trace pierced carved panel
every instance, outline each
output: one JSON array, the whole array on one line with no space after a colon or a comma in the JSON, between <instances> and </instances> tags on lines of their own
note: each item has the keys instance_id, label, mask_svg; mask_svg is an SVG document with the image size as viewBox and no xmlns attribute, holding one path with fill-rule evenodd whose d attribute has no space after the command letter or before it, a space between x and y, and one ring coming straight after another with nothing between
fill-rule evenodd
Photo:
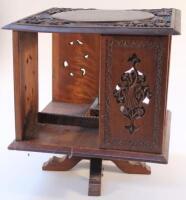
<instances>
[{"instance_id":1,"label":"pierced carved panel","mask_svg":"<svg viewBox=\"0 0 186 200\"><path fill-rule=\"evenodd\" d=\"M98 96L99 72L100 63L99 46L99 36L94 34L59 34L55 33L57 34L53 34L53 100L65 102L70 103L90 103Z\"/></svg>"},{"instance_id":2,"label":"pierced carved panel","mask_svg":"<svg viewBox=\"0 0 186 200\"><path fill-rule=\"evenodd\" d=\"M102 44L104 51L103 56L104 56L101 68L102 79L101 79L100 102L101 109L100 114L101 118L100 123L101 147L104 148L145 152L162 153L163 133L163 124L165 119L167 83L168 69L168 65L167 61L169 52L169 41L168 37L142 36L107 36L102 40Z\"/></svg>"},{"instance_id":3,"label":"pierced carved panel","mask_svg":"<svg viewBox=\"0 0 186 200\"><path fill-rule=\"evenodd\" d=\"M66 48L67 50L70 46L71 54L71 55L66 56L69 57L70 61L64 60L63 63L63 67L68 75L72 77L77 76L81 76L83 78L87 73L86 67L87 68L86 64L87 64L86 62L89 57L89 54L85 53L84 54L86 44L84 44L84 42L78 39L76 39L67 43L66 44ZM83 62L81 62L81 65L79 63L74 66L73 59L73 53L76 52L76 47L80 47L83 55L80 55L79 58L75 58L78 59L84 60L84 64L82 64ZM73 69L74 67L75 69L75 70ZM75 54L74 56L76 56Z\"/></svg>"},{"instance_id":4,"label":"pierced carved panel","mask_svg":"<svg viewBox=\"0 0 186 200\"><path fill-rule=\"evenodd\" d=\"M146 76L141 72L137 69L137 66L140 62L141 61L136 54L131 54L133 55L129 57L128 62L130 62L130 69L126 71L121 75L121 79L120 80L113 91L113 94L116 100L116 101L120 106L120 110L122 114L130 120L130 124L129 125L125 125L125 127L128 131L131 134L135 132L138 128L135 124L135 120L140 118L144 116L145 114L145 105L148 105L150 101L151 95L152 97L151 93L150 88L146 80Z\"/></svg>"}]
</instances>

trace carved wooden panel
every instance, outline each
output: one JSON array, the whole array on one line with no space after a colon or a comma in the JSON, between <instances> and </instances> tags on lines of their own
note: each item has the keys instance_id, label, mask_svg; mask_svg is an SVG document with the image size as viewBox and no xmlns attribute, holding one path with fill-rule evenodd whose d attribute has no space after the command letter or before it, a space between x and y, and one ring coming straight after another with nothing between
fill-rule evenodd
<instances>
[{"instance_id":1,"label":"carved wooden panel","mask_svg":"<svg viewBox=\"0 0 186 200\"><path fill-rule=\"evenodd\" d=\"M122 114L130 120L130 124L125 126L125 127L131 134L138 130L138 126L137 128L134 123L135 120L144 116L146 111L145 108L145 104L148 105L151 97L151 92L149 87L147 83L146 82L146 76L136 68L136 65L142 61L136 56L138 55L134 54L131 54L133 55L128 58L128 62L131 62L130 67L130 69L126 71L122 74L119 82L116 86L113 91L113 94L116 99L116 103L120 104L120 110Z\"/></svg>"},{"instance_id":2,"label":"carved wooden panel","mask_svg":"<svg viewBox=\"0 0 186 200\"><path fill-rule=\"evenodd\" d=\"M170 37L166 36L161 36L157 37L153 36L104 36L102 39L102 55L100 95L100 124L101 148L107 148L146 152L161 153L164 134L163 126L164 127L166 111L167 86L169 49Z\"/></svg>"},{"instance_id":3,"label":"carved wooden panel","mask_svg":"<svg viewBox=\"0 0 186 200\"><path fill-rule=\"evenodd\" d=\"M99 35L93 34L59 34L55 33L57 34L53 34L53 100L57 101L61 101L69 103L91 103L95 98L98 94L100 58L100 39Z\"/></svg>"}]
</instances>

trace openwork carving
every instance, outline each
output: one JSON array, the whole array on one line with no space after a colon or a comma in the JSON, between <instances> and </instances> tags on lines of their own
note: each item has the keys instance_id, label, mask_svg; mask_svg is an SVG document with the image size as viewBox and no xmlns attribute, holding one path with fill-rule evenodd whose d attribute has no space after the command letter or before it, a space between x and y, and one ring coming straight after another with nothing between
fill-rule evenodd
<instances>
[{"instance_id":1,"label":"openwork carving","mask_svg":"<svg viewBox=\"0 0 186 200\"><path fill-rule=\"evenodd\" d=\"M138 150L152 152L156 151L155 149L159 146L160 142L159 138L161 133L161 123L159 119L161 115L162 107L161 101L162 91L162 76L163 48L163 44L160 39L157 43L157 41L151 41L123 40L125 39L117 40L112 39L106 41L106 72L105 76L107 77L105 80L104 96L106 97L105 104L104 132L105 132L104 137L104 148L111 146L115 148L128 147L126 148L134 151ZM142 137L137 140L133 140L129 138L125 138L124 140L117 138L112 137L110 122L112 116L110 111L111 107L111 103L110 94L113 94L113 88L111 83L112 79L112 72L113 64L112 64L114 48L119 47L125 49L129 49L133 48L150 50L154 50L154 57L156 62L155 83L155 88L153 91L154 107L153 120L152 135L153 133L152 139L152 143Z\"/></svg>"},{"instance_id":2,"label":"openwork carving","mask_svg":"<svg viewBox=\"0 0 186 200\"><path fill-rule=\"evenodd\" d=\"M79 66L79 73L76 72L76 73L73 71L71 71L71 67L70 62L69 62L66 60L63 61L63 66L67 71L68 73L69 71L69 76L72 77L76 76L77 75L81 75L83 77L86 75L87 71L86 72L86 67L85 65L81 66ZM83 46L84 43L80 40L77 39L77 40L70 41L68 44L72 47L81 46ZM84 57L83 58L86 60L90 57L88 56L90 55L86 54L82 56Z\"/></svg>"},{"instance_id":3,"label":"openwork carving","mask_svg":"<svg viewBox=\"0 0 186 200\"><path fill-rule=\"evenodd\" d=\"M130 67L132 67L127 71L122 74L120 82L117 84L113 92L114 97L115 97L118 104L120 104L120 110L122 114L130 120L130 124L125 126L125 128L132 134L136 129L137 131L138 127L136 127L134 123L135 119L138 119L144 116L145 112L145 108L144 105L146 104L148 105L150 101L151 95L150 89L146 81L146 76L141 72L137 69L137 65L141 60L136 56L138 55L134 54L127 60L131 63Z\"/></svg>"}]
</instances>

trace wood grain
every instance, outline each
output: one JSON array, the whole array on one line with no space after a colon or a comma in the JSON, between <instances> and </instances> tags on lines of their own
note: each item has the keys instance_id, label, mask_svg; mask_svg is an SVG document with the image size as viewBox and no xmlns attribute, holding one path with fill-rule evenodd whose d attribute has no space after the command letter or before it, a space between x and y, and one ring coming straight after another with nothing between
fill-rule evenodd
<instances>
[{"instance_id":1,"label":"wood grain","mask_svg":"<svg viewBox=\"0 0 186 200\"><path fill-rule=\"evenodd\" d=\"M149 175L151 174L151 170L149 166L145 163L139 162L130 161L116 160L112 160L112 161L119 169L125 173L132 174L144 174Z\"/></svg>"},{"instance_id":2,"label":"wood grain","mask_svg":"<svg viewBox=\"0 0 186 200\"><path fill-rule=\"evenodd\" d=\"M100 120L99 124L100 128L100 139L101 137L100 147L107 149L116 149L140 152L162 153L164 132L164 124L166 120L166 106L167 98L168 80L170 45L170 37L166 36L104 36L102 39L102 57L100 90ZM145 114L134 121L136 129L135 133L130 133L126 128L130 123L130 119L123 115L119 108L123 103L118 103L114 97L113 92L117 84L120 84L122 74L131 69L130 63L128 61L129 57L135 53L141 60L137 67L138 70L145 75L145 79L150 89L152 96L149 104L144 104ZM131 107L136 97L134 93L129 94L129 102ZM137 108L136 104L133 108Z\"/></svg>"},{"instance_id":3,"label":"wood grain","mask_svg":"<svg viewBox=\"0 0 186 200\"><path fill-rule=\"evenodd\" d=\"M98 95L99 81L100 53L100 39L99 35L93 34L60 34L54 33L53 36L53 101L59 101L69 103L91 103ZM81 69L85 69L85 74L83 77ZM68 67L64 67L64 62L68 62ZM78 44L79 40L82 44ZM72 72L73 76L70 75ZM87 58L84 56L88 56Z\"/></svg>"},{"instance_id":4,"label":"wood grain","mask_svg":"<svg viewBox=\"0 0 186 200\"><path fill-rule=\"evenodd\" d=\"M67 115L80 116L84 116L88 111L90 107L90 104L76 104L70 103L58 102L52 101L41 111L45 113L56 114L62 114Z\"/></svg>"},{"instance_id":5,"label":"wood grain","mask_svg":"<svg viewBox=\"0 0 186 200\"><path fill-rule=\"evenodd\" d=\"M100 196L101 194L101 185L102 169L102 159L95 158L91 158L93 159L90 159L90 169L89 186L88 195L91 196Z\"/></svg>"},{"instance_id":6,"label":"wood grain","mask_svg":"<svg viewBox=\"0 0 186 200\"><path fill-rule=\"evenodd\" d=\"M14 80L15 112L15 116L16 136L16 140L23 140L26 136L26 130L32 128L36 122L38 109L38 37L37 33L21 32L13 31L13 50L14 72Z\"/></svg>"},{"instance_id":7,"label":"wood grain","mask_svg":"<svg viewBox=\"0 0 186 200\"><path fill-rule=\"evenodd\" d=\"M169 133L168 133L170 125L170 112L167 112L167 118L166 127L164 135L166 143L164 143L163 152L160 154L139 152L119 150L105 149L100 149L99 144L99 138L98 129L91 129L78 127L53 125L39 125L36 130L37 130L34 138L29 140L23 141L15 141L9 145L9 149L14 150L32 151L39 152L51 153L62 154L66 154L68 155L73 152L73 156L81 157L85 158L89 157L90 158L99 158L111 160L120 160L150 162L158 163L162 163L166 164L168 161L168 155L167 150L169 142Z\"/></svg>"},{"instance_id":8,"label":"wood grain","mask_svg":"<svg viewBox=\"0 0 186 200\"><path fill-rule=\"evenodd\" d=\"M76 157L72 157L70 158L67 156L61 158L54 156L53 157L43 164L42 170L49 171L66 171L70 170L82 160L82 158Z\"/></svg>"},{"instance_id":9,"label":"wood grain","mask_svg":"<svg viewBox=\"0 0 186 200\"><path fill-rule=\"evenodd\" d=\"M45 124L51 124L66 125L77 126L91 128L98 128L99 126L99 119L97 117L85 116L77 116L60 114L53 114L41 112L39 112L38 115L38 122Z\"/></svg>"}]
</instances>

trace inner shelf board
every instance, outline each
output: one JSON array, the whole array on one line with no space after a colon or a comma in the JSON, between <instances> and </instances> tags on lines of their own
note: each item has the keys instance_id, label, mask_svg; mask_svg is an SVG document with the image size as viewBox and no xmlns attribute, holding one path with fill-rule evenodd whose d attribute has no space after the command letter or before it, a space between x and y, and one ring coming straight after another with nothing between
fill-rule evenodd
<instances>
[{"instance_id":1,"label":"inner shelf board","mask_svg":"<svg viewBox=\"0 0 186 200\"><path fill-rule=\"evenodd\" d=\"M58 114L71 115L80 116L85 115L85 113L89 110L90 106L90 104L76 104L61 102L60 102L53 101L49 103L49 104L41 111L45 113Z\"/></svg>"}]
</instances>

